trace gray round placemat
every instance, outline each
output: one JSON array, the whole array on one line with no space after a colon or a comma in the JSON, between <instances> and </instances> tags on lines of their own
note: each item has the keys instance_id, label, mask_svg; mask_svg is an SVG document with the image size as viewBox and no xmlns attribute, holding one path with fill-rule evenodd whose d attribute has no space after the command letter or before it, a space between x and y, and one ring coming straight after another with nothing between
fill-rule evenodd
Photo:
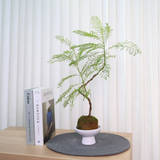
<instances>
[{"instance_id":1,"label":"gray round placemat","mask_svg":"<svg viewBox=\"0 0 160 160\"><path fill-rule=\"evenodd\" d=\"M96 144L88 146L84 145L81 143L82 137L76 133L64 133L66 134L61 134L54 137L48 141L47 146L48 148L52 150L63 154L81 156L101 156L112 155L124 152L125 151L130 148L130 142L125 138L124 137L113 134L105 133L100 133L95 136L96 140Z\"/></svg>"}]
</instances>

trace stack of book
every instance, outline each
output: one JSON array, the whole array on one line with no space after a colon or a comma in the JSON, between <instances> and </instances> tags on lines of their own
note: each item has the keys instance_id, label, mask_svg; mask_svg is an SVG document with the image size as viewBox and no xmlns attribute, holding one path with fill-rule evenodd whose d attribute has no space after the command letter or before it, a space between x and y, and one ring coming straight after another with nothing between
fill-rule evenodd
<instances>
[{"instance_id":1,"label":"stack of book","mask_svg":"<svg viewBox=\"0 0 160 160\"><path fill-rule=\"evenodd\" d=\"M25 108L26 131L26 141L27 145L44 145L55 133L55 124L54 101L53 88L43 88L39 87L37 88L33 88L25 90L24 89Z\"/></svg>"}]
</instances>

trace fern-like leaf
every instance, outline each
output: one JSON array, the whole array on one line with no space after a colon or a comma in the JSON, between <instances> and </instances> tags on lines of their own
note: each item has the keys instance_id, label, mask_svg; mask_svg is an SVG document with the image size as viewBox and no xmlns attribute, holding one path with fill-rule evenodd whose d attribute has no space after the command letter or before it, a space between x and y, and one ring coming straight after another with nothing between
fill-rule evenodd
<instances>
[{"instance_id":1,"label":"fern-like leaf","mask_svg":"<svg viewBox=\"0 0 160 160\"><path fill-rule=\"evenodd\" d=\"M103 69L100 73L101 78L104 78L105 80L109 77L111 68L109 64L106 64Z\"/></svg>"},{"instance_id":2,"label":"fern-like leaf","mask_svg":"<svg viewBox=\"0 0 160 160\"><path fill-rule=\"evenodd\" d=\"M56 36L56 39L61 41L61 43L63 43L70 47L71 47L71 41L66 38L65 40L64 37L65 36Z\"/></svg>"},{"instance_id":3,"label":"fern-like leaf","mask_svg":"<svg viewBox=\"0 0 160 160\"><path fill-rule=\"evenodd\" d=\"M92 38L99 40L99 37L98 36L93 33L95 32L91 32L89 33L84 31L78 30L77 30L73 31L73 32L82 36L84 36Z\"/></svg>"},{"instance_id":4,"label":"fern-like leaf","mask_svg":"<svg viewBox=\"0 0 160 160\"><path fill-rule=\"evenodd\" d=\"M72 74L74 75L70 75L64 78L62 78L62 79L58 84L58 88L60 88L64 82L65 81L70 78L73 77L77 76L77 74Z\"/></svg>"},{"instance_id":5,"label":"fern-like leaf","mask_svg":"<svg viewBox=\"0 0 160 160\"><path fill-rule=\"evenodd\" d=\"M57 62L68 61L69 60L69 56L68 58L65 54L55 54L57 55L53 55L52 57L48 62L48 63L52 63L50 64Z\"/></svg>"},{"instance_id":6,"label":"fern-like leaf","mask_svg":"<svg viewBox=\"0 0 160 160\"><path fill-rule=\"evenodd\" d=\"M113 30L112 28L111 30L111 25L110 27L108 23L107 22L104 28L104 43L106 44L107 41L109 37L110 37Z\"/></svg>"},{"instance_id":7,"label":"fern-like leaf","mask_svg":"<svg viewBox=\"0 0 160 160\"><path fill-rule=\"evenodd\" d=\"M98 34L99 35L100 35L103 40L103 26L100 19L96 16L92 16L91 19L91 23L94 30L95 28L95 30Z\"/></svg>"},{"instance_id":8,"label":"fern-like leaf","mask_svg":"<svg viewBox=\"0 0 160 160\"><path fill-rule=\"evenodd\" d=\"M80 61L84 60L86 58L89 56L87 54L82 55L83 52L81 53L80 51L77 55L77 56L75 57L76 59L75 60L72 60L72 62L69 64L69 66L72 66L73 65L73 66L77 66ZM82 56L81 55L82 55Z\"/></svg>"},{"instance_id":9,"label":"fern-like leaf","mask_svg":"<svg viewBox=\"0 0 160 160\"><path fill-rule=\"evenodd\" d=\"M64 98L65 100L66 95L70 93L70 92L74 87L78 85L79 84L74 84L76 85L71 85L66 91L61 94L63 95L60 95L60 96L56 102L57 103L61 102Z\"/></svg>"},{"instance_id":10,"label":"fern-like leaf","mask_svg":"<svg viewBox=\"0 0 160 160\"><path fill-rule=\"evenodd\" d=\"M71 108L72 107L74 106L74 101L79 94L78 89L74 89L66 98L63 104L64 109L69 103Z\"/></svg>"},{"instance_id":11,"label":"fern-like leaf","mask_svg":"<svg viewBox=\"0 0 160 160\"><path fill-rule=\"evenodd\" d=\"M123 41L125 42L120 42L116 44L109 48L109 49L114 48L122 50L126 49L124 50L128 51L129 49L129 53L134 56L137 54L141 54L141 51L137 45L132 42L128 41Z\"/></svg>"}]
</instances>

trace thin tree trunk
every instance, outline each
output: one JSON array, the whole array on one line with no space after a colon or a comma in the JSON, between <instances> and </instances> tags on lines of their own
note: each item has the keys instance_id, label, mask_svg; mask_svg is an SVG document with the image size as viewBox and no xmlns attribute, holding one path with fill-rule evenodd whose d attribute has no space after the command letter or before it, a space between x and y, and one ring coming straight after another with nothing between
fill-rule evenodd
<instances>
[{"instance_id":1,"label":"thin tree trunk","mask_svg":"<svg viewBox=\"0 0 160 160\"><path fill-rule=\"evenodd\" d=\"M88 98L89 104L89 116L88 114L89 118L91 116L92 104L90 98Z\"/></svg>"}]
</instances>

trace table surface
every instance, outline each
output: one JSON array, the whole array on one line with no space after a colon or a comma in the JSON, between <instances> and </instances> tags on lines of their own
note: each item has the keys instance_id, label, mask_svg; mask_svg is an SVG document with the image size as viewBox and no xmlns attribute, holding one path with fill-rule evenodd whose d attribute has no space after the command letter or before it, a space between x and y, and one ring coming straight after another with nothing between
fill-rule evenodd
<instances>
[{"instance_id":1,"label":"table surface","mask_svg":"<svg viewBox=\"0 0 160 160\"><path fill-rule=\"evenodd\" d=\"M113 133L124 137L130 141L131 147L126 151L120 154L110 156L94 157L93 157L71 156L62 154L49 150L46 145L41 146L33 145L26 145L26 134L25 127L10 127L1 131L0 132L0 160L16 160L32 160L30 159L39 160L80 160L84 159L93 160L131 160L132 158L132 134L130 133ZM73 130L57 129L56 131L56 135L64 133L74 132ZM108 133L112 133L110 132L105 132Z\"/></svg>"}]
</instances>

